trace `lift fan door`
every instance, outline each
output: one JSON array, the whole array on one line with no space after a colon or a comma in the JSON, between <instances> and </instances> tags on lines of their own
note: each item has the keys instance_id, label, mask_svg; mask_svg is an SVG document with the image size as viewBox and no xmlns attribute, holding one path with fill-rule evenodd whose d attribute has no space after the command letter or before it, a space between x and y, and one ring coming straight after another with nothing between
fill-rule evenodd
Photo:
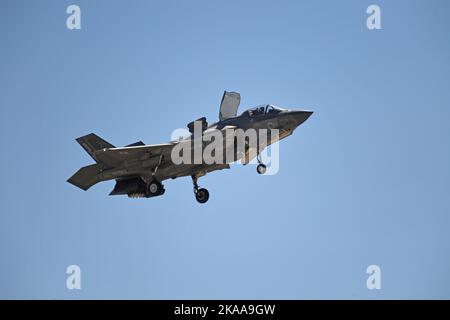
<instances>
[{"instance_id":1,"label":"lift fan door","mask_svg":"<svg viewBox=\"0 0 450 320\"><path fill-rule=\"evenodd\" d=\"M240 94L236 92L229 92L225 91L221 102L219 116L220 121L236 116L237 112L240 102Z\"/></svg>"}]
</instances>

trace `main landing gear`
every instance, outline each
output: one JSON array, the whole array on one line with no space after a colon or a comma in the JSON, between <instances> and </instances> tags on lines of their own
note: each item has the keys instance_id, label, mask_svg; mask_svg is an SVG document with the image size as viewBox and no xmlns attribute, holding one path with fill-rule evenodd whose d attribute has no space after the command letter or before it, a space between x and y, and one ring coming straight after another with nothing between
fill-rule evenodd
<instances>
[{"instance_id":1,"label":"main landing gear","mask_svg":"<svg viewBox=\"0 0 450 320\"><path fill-rule=\"evenodd\" d=\"M257 167L257 170L258 174L265 174L267 167L266 169L266 165L261 162L260 156L258 153L257 159L258 163L259 163Z\"/></svg>"},{"instance_id":2,"label":"main landing gear","mask_svg":"<svg viewBox=\"0 0 450 320\"><path fill-rule=\"evenodd\" d=\"M162 195L164 194L165 190L161 182L158 181L155 177L155 175L158 169L161 164L163 157L162 153L159 158L159 160L158 164L154 169L152 172L152 176L151 180L147 183L146 188L146 196L149 197L157 196Z\"/></svg>"},{"instance_id":3,"label":"main landing gear","mask_svg":"<svg viewBox=\"0 0 450 320\"><path fill-rule=\"evenodd\" d=\"M194 193L197 201L202 204L207 202L209 198L209 193L207 189L203 188L199 188L198 183L197 184L198 177L193 175L192 178L193 183L194 187Z\"/></svg>"},{"instance_id":4,"label":"main landing gear","mask_svg":"<svg viewBox=\"0 0 450 320\"><path fill-rule=\"evenodd\" d=\"M151 197L160 195L164 194L165 190L163 186L160 182L156 180L152 180L147 184L146 193L147 197Z\"/></svg>"}]
</instances>

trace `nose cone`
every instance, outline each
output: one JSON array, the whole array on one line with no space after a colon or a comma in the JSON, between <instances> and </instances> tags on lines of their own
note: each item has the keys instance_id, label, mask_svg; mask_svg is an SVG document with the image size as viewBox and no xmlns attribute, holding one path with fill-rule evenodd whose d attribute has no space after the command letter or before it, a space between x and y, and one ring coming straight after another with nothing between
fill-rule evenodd
<instances>
[{"instance_id":1,"label":"nose cone","mask_svg":"<svg viewBox=\"0 0 450 320\"><path fill-rule=\"evenodd\" d=\"M293 121L294 126L296 127L298 126L307 120L313 113L312 111L300 110L302 111L290 111L290 116Z\"/></svg>"}]
</instances>

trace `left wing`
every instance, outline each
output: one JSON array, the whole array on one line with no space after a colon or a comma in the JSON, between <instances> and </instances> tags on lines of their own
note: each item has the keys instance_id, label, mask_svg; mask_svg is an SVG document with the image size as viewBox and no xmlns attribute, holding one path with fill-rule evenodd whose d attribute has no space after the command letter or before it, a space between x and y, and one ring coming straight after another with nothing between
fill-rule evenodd
<instances>
[{"instance_id":1,"label":"left wing","mask_svg":"<svg viewBox=\"0 0 450 320\"><path fill-rule=\"evenodd\" d=\"M165 144L145 145L132 146L128 147L103 149L96 151L95 154L97 159L110 166L118 166L126 161L139 160L144 160L167 153L170 153L172 148L173 148L174 144L170 143Z\"/></svg>"}]
</instances>

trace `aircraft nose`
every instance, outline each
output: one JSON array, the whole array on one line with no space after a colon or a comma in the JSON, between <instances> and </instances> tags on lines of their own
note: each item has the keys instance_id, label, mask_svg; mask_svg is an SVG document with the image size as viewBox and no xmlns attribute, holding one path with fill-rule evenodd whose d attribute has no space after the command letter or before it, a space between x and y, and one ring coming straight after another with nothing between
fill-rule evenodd
<instances>
[{"instance_id":1,"label":"aircraft nose","mask_svg":"<svg viewBox=\"0 0 450 320\"><path fill-rule=\"evenodd\" d=\"M300 110L302 111L291 111L290 114L294 121L296 127L297 126L298 126L307 120L313 113L312 111Z\"/></svg>"}]
</instances>

